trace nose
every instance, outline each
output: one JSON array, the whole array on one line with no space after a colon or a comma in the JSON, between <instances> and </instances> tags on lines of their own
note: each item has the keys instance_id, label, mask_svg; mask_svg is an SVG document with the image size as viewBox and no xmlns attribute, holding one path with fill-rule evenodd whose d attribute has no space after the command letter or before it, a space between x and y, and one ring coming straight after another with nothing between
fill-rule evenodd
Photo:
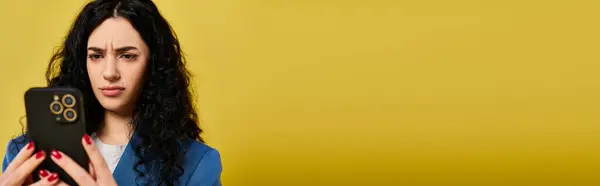
<instances>
[{"instance_id":1,"label":"nose","mask_svg":"<svg viewBox=\"0 0 600 186\"><path fill-rule=\"evenodd\" d=\"M119 80L120 78L120 73L117 67L117 60L113 59L109 57L106 61L104 70L102 75L105 80L113 82Z\"/></svg>"}]
</instances>

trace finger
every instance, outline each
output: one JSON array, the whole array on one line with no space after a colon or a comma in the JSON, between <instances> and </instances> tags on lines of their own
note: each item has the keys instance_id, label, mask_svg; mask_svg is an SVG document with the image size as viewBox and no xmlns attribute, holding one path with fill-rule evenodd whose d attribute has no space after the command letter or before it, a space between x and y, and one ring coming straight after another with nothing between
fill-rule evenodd
<instances>
[{"instance_id":1,"label":"finger","mask_svg":"<svg viewBox=\"0 0 600 186\"><path fill-rule=\"evenodd\" d=\"M65 155L65 154L61 152L56 150L52 150L51 153L51 159L68 174L71 176L78 185L95 185L95 180L89 175L87 171L69 157Z\"/></svg>"},{"instance_id":2,"label":"finger","mask_svg":"<svg viewBox=\"0 0 600 186\"><path fill-rule=\"evenodd\" d=\"M59 182L54 185L56 186L69 186L69 185L61 181L59 181Z\"/></svg>"},{"instance_id":3,"label":"finger","mask_svg":"<svg viewBox=\"0 0 600 186\"><path fill-rule=\"evenodd\" d=\"M90 174L92 177L92 178L96 180L96 176L94 168L92 164L91 163L90 161L89 166Z\"/></svg>"},{"instance_id":4,"label":"finger","mask_svg":"<svg viewBox=\"0 0 600 186\"><path fill-rule=\"evenodd\" d=\"M9 174L12 172L24 162L29 158L30 158L33 153L35 148L34 149L35 146L33 142L29 142L25 147L21 149L17 155L11 162L4 172L4 174Z\"/></svg>"},{"instance_id":5,"label":"finger","mask_svg":"<svg viewBox=\"0 0 600 186\"><path fill-rule=\"evenodd\" d=\"M93 142L90 136L86 134L85 133L82 139L82 143L87 154L90 159L93 169L94 167L94 172L98 179L105 179L106 176L111 176L112 178L112 174L108 168L108 166L105 161L101 154Z\"/></svg>"},{"instance_id":6,"label":"finger","mask_svg":"<svg viewBox=\"0 0 600 186\"><path fill-rule=\"evenodd\" d=\"M60 181L57 173L50 173L50 172L43 170L45 173L43 176L42 169L39 174L42 179L41 179L37 182L31 185L38 186L49 186L57 184Z\"/></svg>"},{"instance_id":7,"label":"finger","mask_svg":"<svg viewBox=\"0 0 600 186\"><path fill-rule=\"evenodd\" d=\"M31 175L30 175L28 177L27 175L26 181L22 184L26 185L29 185L33 183L33 179Z\"/></svg>"},{"instance_id":8,"label":"finger","mask_svg":"<svg viewBox=\"0 0 600 186\"><path fill-rule=\"evenodd\" d=\"M42 179L44 179L48 177L53 173L45 169L41 169L38 173L39 177Z\"/></svg>"},{"instance_id":9,"label":"finger","mask_svg":"<svg viewBox=\"0 0 600 186\"><path fill-rule=\"evenodd\" d=\"M11 184L8 185L16 185L24 183L25 180L26 182L26 178L30 176L33 170L44 160L46 155L44 151L40 151L28 159L24 162L12 172L6 181Z\"/></svg>"}]
</instances>

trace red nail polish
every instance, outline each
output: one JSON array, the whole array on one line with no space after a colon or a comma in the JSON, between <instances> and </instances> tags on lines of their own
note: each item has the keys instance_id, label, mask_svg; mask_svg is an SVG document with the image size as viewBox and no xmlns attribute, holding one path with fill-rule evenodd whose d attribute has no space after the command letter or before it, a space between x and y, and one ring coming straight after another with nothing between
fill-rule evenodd
<instances>
[{"instance_id":1,"label":"red nail polish","mask_svg":"<svg viewBox=\"0 0 600 186\"><path fill-rule=\"evenodd\" d=\"M59 159L63 156L56 150L52 150L51 155L57 159Z\"/></svg>"},{"instance_id":2,"label":"red nail polish","mask_svg":"<svg viewBox=\"0 0 600 186\"><path fill-rule=\"evenodd\" d=\"M39 171L39 176L43 178L46 178L44 177L48 176L48 172L46 170L42 169Z\"/></svg>"},{"instance_id":3,"label":"red nail polish","mask_svg":"<svg viewBox=\"0 0 600 186\"><path fill-rule=\"evenodd\" d=\"M58 177L59 176L55 173L51 175L48 179L49 182L51 182L57 179Z\"/></svg>"},{"instance_id":4,"label":"red nail polish","mask_svg":"<svg viewBox=\"0 0 600 186\"><path fill-rule=\"evenodd\" d=\"M26 150L29 150L33 148L34 147L34 143L33 142L29 142L26 148Z\"/></svg>"},{"instance_id":5,"label":"red nail polish","mask_svg":"<svg viewBox=\"0 0 600 186\"><path fill-rule=\"evenodd\" d=\"M36 153L35 158L38 159L39 159L45 155L45 152L43 151L38 151L40 152Z\"/></svg>"},{"instance_id":6,"label":"red nail polish","mask_svg":"<svg viewBox=\"0 0 600 186\"><path fill-rule=\"evenodd\" d=\"M93 144L92 143L90 136L88 134L84 134L84 138L85 142L89 145Z\"/></svg>"}]
</instances>

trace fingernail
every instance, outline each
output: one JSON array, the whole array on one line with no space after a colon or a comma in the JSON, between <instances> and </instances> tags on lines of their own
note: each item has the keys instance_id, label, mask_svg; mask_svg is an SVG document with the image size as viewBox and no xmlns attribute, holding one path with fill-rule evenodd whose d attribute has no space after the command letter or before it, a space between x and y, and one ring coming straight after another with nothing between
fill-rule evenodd
<instances>
[{"instance_id":1,"label":"fingernail","mask_svg":"<svg viewBox=\"0 0 600 186\"><path fill-rule=\"evenodd\" d=\"M88 134L84 134L84 139L88 145L91 145L92 143L90 136Z\"/></svg>"},{"instance_id":2,"label":"fingernail","mask_svg":"<svg viewBox=\"0 0 600 186\"><path fill-rule=\"evenodd\" d=\"M58 177L59 176L55 173L51 175L48 179L49 182L51 182L57 179Z\"/></svg>"},{"instance_id":3,"label":"fingernail","mask_svg":"<svg viewBox=\"0 0 600 186\"><path fill-rule=\"evenodd\" d=\"M34 147L34 143L33 142L29 142L26 148L26 150L29 150L33 148Z\"/></svg>"},{"instance_id":4,"label":"fingernail","mask_svg":"<svg viewBox=\"0 0 600 186\"><path fill-rule=\"evenodd\" d=\"M51 153L51 154L54 158L59 159L62 157L60 153L56 150L52 150Z\"/></svg>"},{"instance_id":5,"label":"fingernail","mask_svg":"<svg viewBox=\"0 0 600 186\"><path fill-rule=\"evenodd\" d=\"M48 173L45 169L41 169L39 172L40 177L46 178L44 177L48 176Z\"/></svg>"},{"instance_id":6,"label":"fingernail","mask_svg":"<svg viewBox=\"0 0 600 186\"><path fill-rule=\"evenodd\" d=\"M35 158L38 159L39 159L45 155L45 152L43 151L38 151L40 152L36 153Z\"/></svg>"}]
</instances>

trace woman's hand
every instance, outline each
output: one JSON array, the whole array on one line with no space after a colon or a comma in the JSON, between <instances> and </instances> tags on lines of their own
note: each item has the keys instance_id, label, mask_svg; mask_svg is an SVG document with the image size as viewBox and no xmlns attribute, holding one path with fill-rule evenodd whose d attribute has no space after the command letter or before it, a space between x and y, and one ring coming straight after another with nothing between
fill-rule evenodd
<instances>
[{"instance_id":1,"label":"woman's hand","mask_svg":"<svg viewBox=\"0 0 600 186\"><path fill-rule=\"evenodd\" d=\"M88 155L91 162L89 166L90 174L78 164L70 158L60 151L54 150L51 153L51 159L67 173L71 176L78 185L93 186L99 185L106 186L115 186L117 185L105 161L95 145L93 143L89 135L85 134L82 139L82 143Z\"/></svg>"},{"instance_id":2,"label":"woman's hand","mask_svg":"<svg viewBox=\"0 0 600 186\"><path fill-rule=\"evenodd\" d=\"M31 174L41 163L46 157L44 151L40 151L33 155L34 151L34 145L31 141L27 146L20 151L17 156L13 159L0 178L0 186L34 185L38 186L49 185L67 185L64 183L59 181L57 173L52 173L46 170L40 170L38 173L41 179L37 182L33 183L32 179Z\"/></svg>"}]
</instances>

